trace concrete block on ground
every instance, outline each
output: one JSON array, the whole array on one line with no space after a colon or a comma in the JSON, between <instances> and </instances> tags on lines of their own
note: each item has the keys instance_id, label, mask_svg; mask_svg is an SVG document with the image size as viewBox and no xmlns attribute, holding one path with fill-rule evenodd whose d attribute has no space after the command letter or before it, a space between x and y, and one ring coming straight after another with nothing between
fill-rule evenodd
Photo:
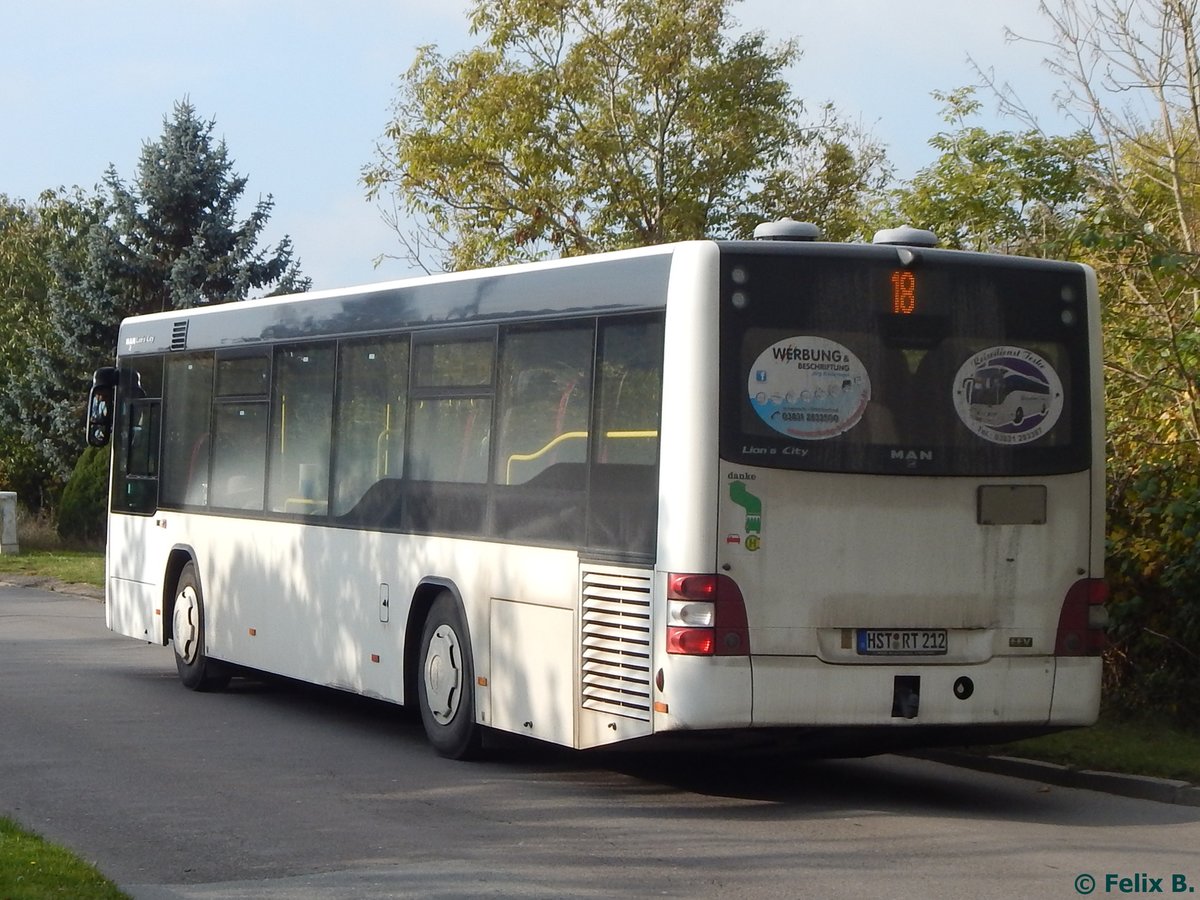
<instances>
[{"instance_id":1,"label":"concrete block on ground","mask_svg":"<svg viewBox=\"0 0 1200 900\"><path fill-rule=\"evenodd\" d=\"M0 491L0 554L15 554L19 553L16 516L16 502L17 496L15 492Z\"/></svg>"}]
</instances>

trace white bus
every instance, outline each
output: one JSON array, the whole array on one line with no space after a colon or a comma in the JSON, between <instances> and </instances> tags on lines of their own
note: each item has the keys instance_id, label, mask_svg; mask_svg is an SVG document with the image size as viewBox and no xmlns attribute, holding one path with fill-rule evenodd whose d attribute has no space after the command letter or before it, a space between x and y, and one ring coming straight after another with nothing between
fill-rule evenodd
<instances>
[{"instance_id":1,"label":"white bus","mask_svg":"<svg viewBox=\"0 0 1200 900\"><path fill-rule=\"evenodd\" d=\"M107 557L107 624L115 632L173 648L184 685L214 690L240 670L264 671L419 708L431 744L446 757L474 755L487 728L581 749L661 735L844 738L858 754L904 745L994 740L1093 722L1098 712L1103 618L1103 472L1099 318L1093 272L1082 265L939 250L916 231L861 245L800 241L703 241L142 316L121 323L116 367L97 371L89 404L89 441L114 445ZM979 372L1017 359L1052 387L1036 422L990 424L973 415L968 390Z\"/></svg>"}]
</instances>

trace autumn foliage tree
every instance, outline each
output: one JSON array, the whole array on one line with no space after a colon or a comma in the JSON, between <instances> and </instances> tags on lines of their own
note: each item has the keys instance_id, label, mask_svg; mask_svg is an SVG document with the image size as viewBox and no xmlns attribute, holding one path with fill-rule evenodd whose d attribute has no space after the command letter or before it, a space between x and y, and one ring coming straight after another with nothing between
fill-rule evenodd
<instances>
[{"instance_id":1,"label":"autumn foliage tree","mask_svg":"<svg viewBox=\"0 0 1200 900\"><path fill-rule=\"evenodd\" d=\"M1092 164L1085 258L1097 269L1104 311L1109 464L1109 576L1113 587L1111 636L1114 640L1108 670L1112 698L1128 707L1146 707L1200 722L1200 330L1200 62L1196 0L1059 0L1042 4L1052 30L1048 63L1063 79L1060 104L1094 135L1099 151Z\"/></svg>"},{"instance_id":2,"label":"autumn foliage tree","mask_svg":"<svg viewBox=\"0 0 1200 900\"><path fill-rule=\"evenodd\" d=\"M802 128L800 102L792 93L783 72L799 55L794 42L771 45L760 32L734 34L730 0L478 0L469 15L479 46L449 57L425 46L402 79L392 118L363 177L371 198L395 201L394 224L412 261L431 251L439 256L434 265L451 269L704 237L747 236L761 218L795 212L796 195L787 193L787 174L827 149L851 155L858 146L840 139L830 116ZM831 183L840 188L865 191L882 165L878 148L864 155L866 176L850 167ZM814 194L810 206L832 208L833 204ZM405 215L416 217L417 229L405 231Z\"/></svg>"},{"instance_id":3,"label":"autumn foliage tree","mask_svg":"<svg viewBox=\"0 0 1200 900\"><path fill-rule=\"evenodd\" d=\"M1091 167L1099 150L1092 136L1083 130L1068 136L1051 136L1033 128L1016 131L990 131L973 122L983 106L971 87L933 95L943 103L943 118L949 127L928 140L938 156L897 193L900 219L934 230L943 246L959 249L1059 258L1078 257L1084 238L1084 211L1090 202Z\"/></svg>"}]
</instances>

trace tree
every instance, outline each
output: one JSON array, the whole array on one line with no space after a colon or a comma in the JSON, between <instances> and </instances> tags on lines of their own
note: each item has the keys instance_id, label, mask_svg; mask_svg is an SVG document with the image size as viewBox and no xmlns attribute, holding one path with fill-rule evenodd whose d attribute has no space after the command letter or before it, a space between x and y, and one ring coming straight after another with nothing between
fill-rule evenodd
<instances>
[{"instance_id":1,"label":"tree","mask_svg":"<svg viewBox=\"0 0 1200 900\"><path fill-rule=\"evenodd\" d=\"M56 478L66 479L82 449L81 409L90 371L113 361L119 320L130 315L245 299L253 291L289 292L308 289L287 236L272 249L259 249L258 242L274 204L270 196L257 202L246 219L239 221L238 206L248 180L235 174L224 141L213 140L214 120L202 121L187 100L177 103L158 140L144 144L135 179L128 187L111 166L104 178L106 193L84 231L70 241L72 252L50 253L51 275L45 295L51 329L32 343L18 400L24 410L42 409L39 418L30 413L21 423L25 441L36 444Z\"/></svg>"},{"instance_id":2,"label":"tree","mask_svg":"<svg viewBox=\"0 0 1200 900\"><path fill-rule=\"evenodd\" d=\"M823 108L824 119L820 124L806 128L803 141L790 147L786 159L764 178L762 189L751 195L749 207L738 219L735 236L749 236L758 222L786 216L819 225L823 241L870 240L876 230L896 223L888 193L895 173L883 146L862 128L841 120L829 104Z\"/></svg>"},{"instance_id":3,"label":"tree","mask_svg":"<svg viewBox=\"0 0 1200 900\"><path fill-rule=\"evenodd\" d=\"M470 14L472 31L484 38L478 47L447 58L425 46L405 75L375 161L364 169L364 182L373 200L392 195L397 213L391 217L410 259L420 262L423 250L440 251L442 267L453 268L710 236L748 236L747 225L791 211L794 201L779 188L808 147L820 152L816 138L826 131L800 128L801 106L782 75L799 53L794 41L770 47L761 32L732 35L731 0L701 0L684 4L663 0L477 0ZM406 236L401 220L405 211L418 219L423 231Z\"/></svg>"},{"instance_id":4,"label":"tree","mask_svg":"<svg viewBox=\"0 0 1200 900\"><path fill-rule=\"evenodd\" d=\"M44 233L36 212L21 201L13 201L0 194L0 296L5 299L0 305L0 488L19 491L23 495L36 494L36 458L22 440L17 411L6 390L18 373L28 345L26 329L35 329L39 326L37 305L30 299L44 293L44 284L50 273L44 261Z\"/></svg>"},{"instance_id":5,"label":"tree","mask_svg":"<svg viewBox=\"0 0 1200 900\"><path fill-rule=\"evenodd\" d=\"M253 289L294 292L309 287L294 261L291 240L286 236L271 250L260 249L257 244L274 205L270 195L258 201L247 219L238 222L238 207L248 179L234 173L224 141L213 141L214 120L202 121L187 100L176 103L172 117L164 117L164 129L159 141L144 143L134 185L128 187L111 166L104 177L109 196L108 216L89 231L87 265L81 270L68 269L58 273L68 288L52 295L60 336L78 353L101 351L112 356L119 319L127 316L245 299Z\"/></svg>"},{"instance_id":6,"label":"tree","mask_svg":"<svg viewBox=\"0 0 1200 900\"><path fill-rule=\"evenodd\" d=\"M1097 270L1103 304L1109 461L1109 580L1112 647L1105 666L1110 694L1125 708L1145 707L1200 722L1200 552L1200 315L1200 74L1196 0L1046 0L1041 7L1052 27L1048 64L1063 79L1060 106L1094 135L1100 151L1094 159L1087 259ZM1002 94L1011 109L1031 120L1011 95Z\"/></svg>"},{"instance_id":7,"label":"tree","mask_svg":"<svg viewBox=\"0 0 1200 900\"><path fill-rule=\"evenodd\" d=\"M1116 471L1151 462L1200 464L1200 386L1194 376L1200 368L1200 118L1200 57L1197 53L1197 0L1047 0L1042 9L1052 28L1047 63L1063 80L1059 105L1094 136L1100 149L1092 173L1096 203L1091 215L1091 260L1097 269L1104 297L1110 439ZM1008 109L1033 120L1012 95L1001 93Z\"/></svg>"},{"instance_id":8,"label":"tree","mask_svg":"<svg viewBox=\"0 0 1200 900\"><path fill-rule=\"evenodd\" d=\"M83 267L87 232L104 214L101 199L77 189L70 192L60 189L43 192L35 204L0 197L0 294L5 300L0 306L0 484L17 491L23 503L34 510L50 503L60 484L61 469L47 461L54 456L48 436L50 419L46 401L48 390L41 374L46 369L56 373L68 371L73 363L54 336L53 323L47 298L55 283L55 266Z\"/></svg>"},{"instance_id":9,"label":"tree","mask_svg":"<svg viewBox=\"0 0 1200 900\"><path fill-rule=\"evenodd\" d=\"M969 86L947 93L935 92L933 96L944 104L943 119L954 129L937 133L928 143L940 153L934 163L918 172L911 182L896 193L901 219L935 231L941 244L951 248L1060 258L1077 255L1086 220L1082 213L1090 198L1091 162L1098 150L1091 136L1082 131L1070 136L1049 136L1034 128L1020 132L992 131L967 123L982 107Z\"/></svg>"}]
</instances>

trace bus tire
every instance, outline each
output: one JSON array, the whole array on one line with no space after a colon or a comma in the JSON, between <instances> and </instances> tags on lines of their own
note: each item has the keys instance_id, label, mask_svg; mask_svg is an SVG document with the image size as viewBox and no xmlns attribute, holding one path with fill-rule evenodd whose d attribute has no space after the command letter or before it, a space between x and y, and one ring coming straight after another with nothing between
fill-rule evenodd
<instances>
[{"instance_id":1,"label":"bus tire","mask_svg":"<svg viewBox=\"0 0 1200 900\"><path fill-rule=\"evenodd\" d=\"M468 759L478 756L481 748L481 730L475 720L474 687L475 678L468 631L459 605L451 593L444 591L435 598L423 625L417 676L418 700L423 725L429 741L439 755L454 759Z\"/></svg>"},{"instance_id":2,"label":"bus tire","mask_svg":"<svg viewBox=\"0 0 1200 900\"><path fill-rule=\"evenodd\" d=\"M1013 424L1018 425L1023 421L1024 417L1024 412L1023 407L1018 407L1015 411L1013 419Z\"/></svg>"},{"instance_id":3,"label":"bus tire","mask_svg":"<svg viewBox=\"0 0 1200 900\"><path fill-rule=\"evenodd\" d=\"M181 571L176 583L172 613L172 641L178 673L183 686L195 691L214 691L223 689L228 683L230 675L223 665L208 658L205 653L205 622L202 593L195 565L189 561Z\"/></svg>"}]
</instances>

